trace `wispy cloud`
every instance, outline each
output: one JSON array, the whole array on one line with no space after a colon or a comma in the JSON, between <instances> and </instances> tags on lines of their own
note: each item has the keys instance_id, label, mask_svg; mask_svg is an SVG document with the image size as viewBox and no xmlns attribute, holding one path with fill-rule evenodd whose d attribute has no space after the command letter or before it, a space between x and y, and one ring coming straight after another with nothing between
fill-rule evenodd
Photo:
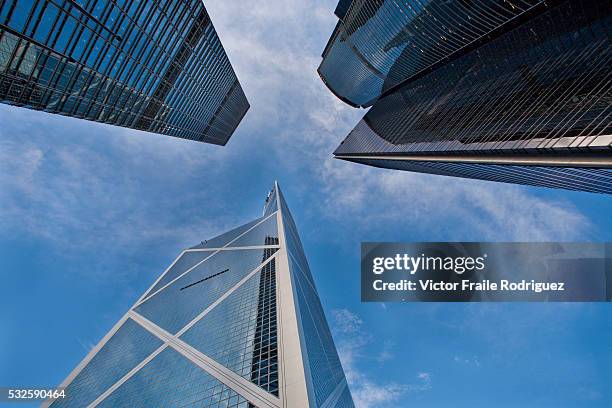
<instances>
[{"instance_id":1,"label":"wispy cloud","mask_svg":"<svg viewBox=\"0 0 612 408\"><path fill-rule=\"evenodd\" d=\"M231 58L252 102L251 125L275 129L273 149L286 170L307 173L312 177L311 186L302 186L305 195L315 184L321 194L324 211L313 211L313 216L332 218L345 224L352 219L350 233L357 229L363 232L381 234L380 223L393 223L425 235L430 239L450 240L457 239L473 240L476 235L483 240L576 240L588 235L594 226L572 204L560 199L546 199L535 196L523 187L504 184L378 169L333 159L330 154L365 112L347 107L327 90L316 73L321 51L335 24L334 1L318 1L312 2L276 0L252 3L247 11L239 2L209 2L209 9Z\"/></svg>"},{"instance_id":2,"label":"wispy cloud","mask_svg":"<svg viewBox=\"0 0 612 408\"><path fill-rule=\"evenodd\" d=\"M361 368L363 363L372 359L376 354L373 338L362 328L363 321L359 316L347 309L332 310L333 322L333 330L338 341L338 351L351 391L356 406L360 408L395 406L397 402L409 394L428 391L432 388L432 374L427 372L415 372L412 382L383 382L373 378L369 371ZM389 347L390 343L384 343L383 352L386 356L382 361L380 358L381 354L374 358L381 363L385 360L392 357Z\"/></svg>"},{"instance_id":3,"label":"wispy cloud","mask_svg":"<svg viewBox=\"0 0 612 408\"><path fill-rule=\"evenodd\" d=\"M347 334L351 334L360 332L363 322L361 318L347 309L333 310L333 316L336 328L340 333Z\"/></svg>"},{"instance_id":4,"label":"wispy cloud","mask_svg":"<svg viewBox=\"0 0 612 408\"><path fill-rule=\"evenodd\" d=\"M209 157L204 153L215 148L202 145L201 149L193 149L193 144L180 140L137 132L127 135L124 129L2 105L0 109L0 203L0 228L4 239L45 242L49 257L67 259L66 265L77 264L80 254L96 253L95 260L84 270L76 266L74 270L82 276L99 281L112 276L115 283L139 270L128 265L117 270L114 264L116 257L124 258L138 254L148 256L161 251L169 263L179 250L235 226L241 221L240 215L223 210L228 204L218 198L224 186L184 175L203 174L214 179L227 170L222 154ZM246 221L253 216L251 212L242 219Z\"/></svg>"},{"instance_id":5,"label":"wispy cloud","mask_svg":"<svg viewBox=\"0 0 612 408\"><path fill-rule=\"evenodd\" d=\"M223 148L7 106L0 107L0 226L11 235L27 234L66 246L103 247L106 251L121 250L134 245L149 248L188 246L234 225L241 215L228 210L244 187L260 181L267 186L273 179L292 180L292 192L310 203L298 222L303 225L314 219L337 223L335 242L341 243L358 234L376 239L394 239L387 234L391 226L431 239L484 240L574 240L586 236L594 227L571 203L558 199L544 199L533 195L521 187L427 175L382 170L332 159L331 152L365 112L347 107L327 90L316 73L322 49L335 24L334 1L273 0L244 3L215 0L206 3L217 29L253 107L228 145ZM317 225L301 233L316 235Z\"/></svg>"},{"instance_id":6,"label":"wispy cloud","mask_svg":"<svg viewBox=\"0 0 612 408\"><path fill-rule=\"evenodd\" d=\"M393 356L392 349L394 348L395 344L395 343L388 339L383 342L383 347L381 351L377 354L375 358L377 362L382 363L386 361L391 360Z\"/></svg>"},{"instance_id":7,"label":"wispy cloud","mask_svg":"<svg viewBox=\"0 0 612 408\"><path fill-rule=\"evenodd\" d=\"M150 191L129 173L137 169L148 173L159 182L172 182L168 174L155 170L156 163L135 165L128 155L121 154L116 149L113 153L116 162L109 163L106 156L92 149L91 145L65 144L51 147L37 142L37 136L31 135L32 143L13 138L20 129L4 130L0 144L0 224L5 231L21 231L63 245L69 245L78 248L97 246L108 247L105 243L111 237L114 245L127 245L139 239L150 240L160 239L166 243L183 244L188 237L194 237L187 230L194 229L206 232L216 228L204 216L195 214L188 224L172 216L171 208L190 197L186 196L166 197L158 191ZM72 136L64 131L62 136L68 139ZM182 170L190 167L183 161ZM55 131L60 131L60 127L51 127ZM111 137L115 128L111 128L109 133ZM25 112L30 115L39 114L35 112Z\"/></svg>"},{"instance_id":8,"label":"wispy cloud","mask_svg":"<svg viewBox=\"0 0 612 408\"><path fill-rule=\"evenodd\" d=\"M457 355L456 354L453 358L453 362L460 364L472 365L476 367L480 367L481 365L478 356L464 357Z\"/></svg>"}]
</instances>

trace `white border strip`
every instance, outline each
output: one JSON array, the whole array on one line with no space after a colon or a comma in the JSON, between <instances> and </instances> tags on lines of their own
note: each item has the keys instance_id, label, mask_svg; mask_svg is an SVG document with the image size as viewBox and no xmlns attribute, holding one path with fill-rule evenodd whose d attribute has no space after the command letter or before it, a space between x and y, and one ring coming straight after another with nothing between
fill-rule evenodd
<instances>
[{"instance_id":1,"label":"white border strip","mask_svg":"<svg viewBox=\"0 0 612 408\"><path fill-rule=\"evenodd\" d=\"M398 161L437 162L456 163L487 164L508 165L539 166L568 167L577 167L612 168L612 159L604 156L576 156L557 154L553 155L533 154L514 154L503 152L499 154L481 154L474 156L467 154L474 151L468 151L457 150L455 155L417 155L419 154L397 156L389 155L364 154L350 155L336 155L335 158L351 161L353 159L381 160ZM551 148L539 148L543 151L547 151Z\"/></svg>"},{"instance_id":2,"label":"white border strip","mask_svg":"<svg viewBox=\"0 0 612 408\"><path fill-rule=\"evenodd\" d=\"M310 407L306 378L306 373L302 353L306 351L301 349L300 331L294 295L285 235L284 222L280 198L280 192L277 181L275 181L276 196L278 209L277 216L280 249L277 253L278 259L276 270L277 284L277 301L279 372L279 390L282 401L283 407L295 407L306 408Z\"/></svg>"},{"instance_id":3,"label":"white border strip","mask_svg":"<svg viewBox=\"0 0 612 408\"><path fill-rule=\"evenodd\" d=\"M320 408L331 408L335 407L344 390L348 385L345 377L336 387L334 390L324 402Z\"/></svg>"},{"instance_id":4,"label":"white border strip","mask_svg":"<svg viewBox=\"0 0 612 408\"><path fill-rule=\"evenodd\" d=\"M238 250L253 249L262 249L275 248L279 248L279 245L262 245L258 246L252 246L232 247L212 248L192 249L188 249L183 252L191 252L224 251Z\"/></svg>"}]
</instances>

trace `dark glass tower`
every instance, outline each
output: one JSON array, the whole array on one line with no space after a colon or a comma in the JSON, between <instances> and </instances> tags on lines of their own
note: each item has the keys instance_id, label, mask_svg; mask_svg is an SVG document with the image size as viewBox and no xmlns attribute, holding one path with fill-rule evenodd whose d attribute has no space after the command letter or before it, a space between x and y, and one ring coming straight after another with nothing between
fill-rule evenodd
<instances>
[{"instance_id":1,"label":"dark glass tower","mask_svg":"<svg viewBox=\"0 0 612 408\"><path fill-rule=\"evenodd\" d=\"M225 145L248 109L249 105L201 0L172 1L106 0L5 0L0 3L0 102L197 141Z\"/></svg>"},{"instance_id":2,"label":"dark glass tower","mask_svg":"<svg viewBox=\"0 0 612 408\"><path fill-rule=\"evenodd\" d=\"M382 167L462 177L597 192L612 193L611 77L612 55L610 43L612 28L610 7L598 0L531 0L417 1L356 0L339 2L336 12L340 20L324 52L319 72L326 85L341 99L354 106L372 106L363 119L335 151L336 158Z\"/></svg>"},{"instance_id":3,"label":"dark glass tower","mask_svg":"<svg viewBox=\"0 0 612 408\"><path fill-rule=\"evenodd\" d=\"M280 189L276 183L266 200L262 216L237 228L184 250L63 382L66 398L44 402L54 408L108 407L113 408L197 407L202 408L313 408L354 408L352 398L294 222Z\"/></svg>"}]
</instances>

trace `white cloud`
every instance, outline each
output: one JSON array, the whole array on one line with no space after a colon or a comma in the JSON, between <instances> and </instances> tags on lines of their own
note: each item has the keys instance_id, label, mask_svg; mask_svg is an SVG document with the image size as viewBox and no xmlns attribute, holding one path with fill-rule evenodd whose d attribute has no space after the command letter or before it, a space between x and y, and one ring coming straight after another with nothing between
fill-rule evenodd
<instances>
[{"instance_id":1,"label":"white cloud","mask_svg":"<svg viewBox=\"0 0 612 408\"><path fill-rule=\"evenodd\" d=\"M395 343L387 339L383 343L383 347L382 349L375 358L377 362L382 363L386 361L391 360L393 356L392 350L395 345Z\"/></svg>"},{"instance_id":2,"label":"white cloud","mask_svg":"<svg viewBox=\"0 0 612 408\"><path fill-rule=\"evenodd\" d=\"M96 253L96 262L80 273L95 278L106 276L111 272L116 280L132 272L128 266L118 271L107 268L117 254L128 255L145 249L149 254L159 248L167 252L169 261L177 251L234 226L240 221L235 214L218 213L214 218L193 204L209 200L208 210L224 204L215 198L218 188L189 189L184 174L197 173L204 163L224 171L223 167L192 149L193 145L180 140L137 132L124 138L123 129L2 105L0 109L0 122L4 123L0 131L0 228L5 236L29 240L44 240L63 257L71 258L81 253Z\"/></svg>"},{"instance_id":3,"label":"white cloud","mask_svg":"<svg viewBox=\"0 0 612 408\"><path fill-rule=\"evenodd\" d=\"M385 232L396 226L428 239L501 240L574 240L586 236L593 226L571 203L537 197L516 186L376 169L332 159L331 152L365 112L347 107L326 89L316 72L322 50L336 21L333 12L335 1L276 0L244 2L213 0L206 5L253 108L227 146L222 148L2 105L0 119L4 126L0 130L0 225L6 231L29 234L66 245L104 246L110 250L135 244L184 247L235 225L240 215L226 211L228 201L236 198L229 192L266 177L293 180L292 190L308 196L312 203L298 221L303 226L314 218L337 223L335 243L349 242L355 236L370 236L389 239ZM316 234L316 225L302 234ZM267 173L256 173L265 165Z\"/></svg>"},{"instance_id":4,"label":"white cloud","mask_svg":"<svg viewBox=\"0 0 612 408\"><path fill-rule=\"evenodd\" d=\"M457 363L461 364L472 365L476 367L480 367L481 365L478 356L474 356L466 358L458 355L455 355L453 358L454 362Z\"/></svg>"},{"instance_id":5,"label":"white cloud","mask_svg":"<svg viewBox=\"0 0 612 408\"><path fill-rule=\"evenodd\" d=\"M358 316L351 312L347 309L342 309L338 310L334 310L332 313L337 329L338 330L343 333L355 333L359 331L363 322Z\"/></svg>"},{"instance_id":6,"label":"white cloud","mask_svg":"<svg viewBox=\"0 0 612 408\"><path fill-rule=\"evenodd\" d=\"M333 17L334 1L303 2L298 0L253 1L246 10L240 2L216 1L208 2L208 9L253 106L250 118L253 127L274 128L274 153L287 169L310 174L321 190L325 211L319 211L316 216L330 217L351 225L350 234L356 230L381 233L380 226L391 223L415 230L428 239L505 240L574 240L582 238L590 232L593 226L573 205L558 199L539 198L527 192L525 188L513 185L378 169L333 159L330 154L363 114L364 110L355 110L342 103L329 92L316 73L322 50L337 20ZM459 224L460 228L448 227L452 223Z\"/></svg>"},{"instance_id":7,"label":"white cloud","mask_svg":"<svg viewBox=\"0 0 612 408\"><path fill-rule=\"evenodd\" d=\"M429 373L423 372L419 372L417 376L418 378L427 382L431 381L431 374Z\"/></svg>"},{"instance_id":8,"label":"white cloud","mask_svg":"<svg viewBox=\"0 0 612 408\"><path fill-rule=\"evenodd\" d=\"M359 316L347 309L332 310L333 322L332 328L336 335L338 351L355 404L359 408L395 406L398 401L406 398L409 394L428 391L432 388L432 375L427 372L419 372L415 374L412 382L403 383L395 382L382 382L373 378L369 371L361 368L361 364L376 354L372 336L362 330L363 321ZM390 343L385 342L381 353L374 359L381 363L392 357L390 350ZM379 358L384 354L385 358Z\"/></svg>"}]
</instances>

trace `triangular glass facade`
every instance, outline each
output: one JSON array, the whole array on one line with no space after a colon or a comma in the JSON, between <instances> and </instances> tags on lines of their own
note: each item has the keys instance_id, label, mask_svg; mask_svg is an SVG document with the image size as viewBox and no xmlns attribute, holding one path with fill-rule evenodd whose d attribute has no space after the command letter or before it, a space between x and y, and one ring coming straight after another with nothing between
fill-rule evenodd
<instances>
[{"instance_id":1,"label":"triangular glass facade","mask_svg":"<svg viewBox=\"0 0 612 408\"><path fill-rule=\"evenodd\" d=\"M176 333L220 297L261 264L261 250L250 249L237 251L219 251L193 270L177 279L168 286L135 308L136 312L170 333Z\"/></svg>"},{"instance_id":2,"label":"triangular glass facade","mask_svg":"<svg viewBox=\"0 0 612 408\"><path fill-rule=\"evenodd\" d=\"M187 271L199 264L212 255L211 252L198 251L190 252L185 251L161 278L157 284L148 292L147 296L153 293Z\"/></svg>"},{"instance_id":3,"label":"triangular glass facade","mask_svg":"<svg viewBox=\"0 0 612 408\"><path fill-rule=\"evenodd\" d=\"M107 389L119 380L163 344L163 342L131 319L127 319L80 373L74 379L66 389L67 398L54 402L53 407L86 407Z\"/></svg>"},{"instance_id":4,"label":"triangular glass facade","mask_svg":"<svg viewBox=\"0 0 612 408\"><path fill-rule=\"evenodd\" d=\"M278 240L278 233L277 220L275 216L271 215L265 221L254 227L247 233L239 237L228 245L228 247L241 247L250 246L273 245L277 244L275 243L274 239Z\"/></svg>"},{"instance_id":5,"label":"triangular glass facade","mask_svg":"<svg viewBox=\"0 0 612 408\"><path fill-rule=\"evenodd\" d=\"M224 247L229 243L245 233L253 227L263 221L265 217L262 217L255 220L245 224L241 226L219 235L208 240L202 241L200 244L193 247L191 249L219 248Z\"/></svg>"},{"instance_id":6,"label":"triangular glass facade","mask_svg":"<svg viewBox=\"0 0 612 408\"><path fill-rule=\"evenodd\" d=\"M181 339L216 361L275 395L278 395L278 351L275 272L275 262L273 258L267 265L182 335Z\"/></svg>"},{"instance_id":7,"label":"triangular glass facade","mask_svg":"<svg viewBox=\"0 0 612 408\"><path fill-rule=\"evenodd\" d=\"M265 204L262 217L184 251L123 318L60 386L67 387L68 398L45 402L53 407L242 407L352 407L353 403L293 219L276 183Z\"/></svg>"},{"instance_id":8,"label":"triangular glass facade","mask_svg":"<svg viewBox=\"0 0 612 408\"><path fill-rule=\"evenodd\" d=\"M225 407L230 408L247 407L247 400L236 392L171 348L166 348L112 393L98 406L106 408L125 407L139 407L143 408L156 407L188 407L211 408Z\"/></svg>"}]
</instances>

